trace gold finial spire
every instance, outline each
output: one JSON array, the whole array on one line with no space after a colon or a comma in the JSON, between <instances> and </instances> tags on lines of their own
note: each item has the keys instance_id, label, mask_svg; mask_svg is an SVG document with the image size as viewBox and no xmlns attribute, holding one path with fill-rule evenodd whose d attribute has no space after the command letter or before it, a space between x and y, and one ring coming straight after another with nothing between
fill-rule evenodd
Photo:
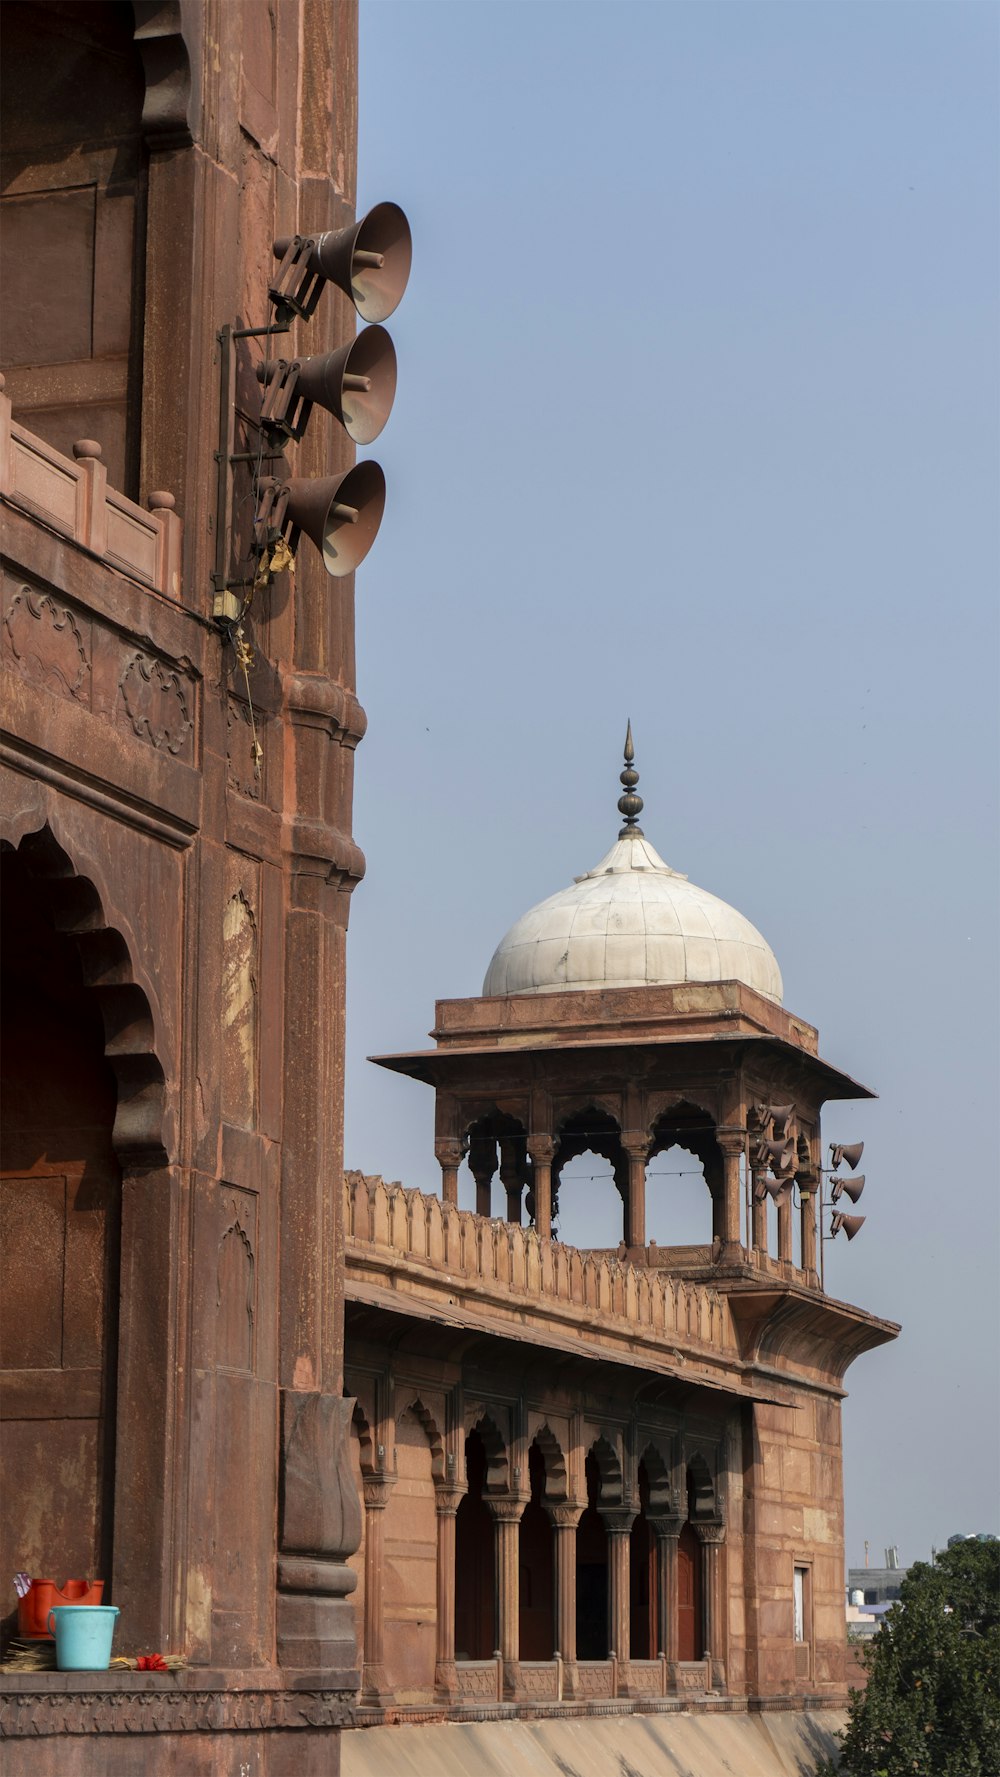
<instances>
[{"instance_id":1,"label":"gold finial spire","mask_svg":"<svg viewBox=\"0 0 1000 1777\"><path fill-rule=\"evenodd\" d=\"M624 824L619 834L619 839L631 836L644 837L637 820L643 808L643 799L634 792L639 779L639 773L634 767L634 747L630 720L629 718L624 750L625 767L620 774L620 781L624 788L624 793L618 800L618 811L624 818Z\"/></svg>"}]
</instances>

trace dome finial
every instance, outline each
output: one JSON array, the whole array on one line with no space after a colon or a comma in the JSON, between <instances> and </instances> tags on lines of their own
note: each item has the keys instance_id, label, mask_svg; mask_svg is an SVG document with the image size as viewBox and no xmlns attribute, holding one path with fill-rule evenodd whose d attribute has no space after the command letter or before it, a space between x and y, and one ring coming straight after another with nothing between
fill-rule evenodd
<instances>
[{"instance_id":1,"label":"dome finial","mask_svg":"<svg viewBox=\"0 0 1000 1777\"><path fill-rule=\"evenodd\" d=\"M619 813L624 817L624 825L619 834L619 840L630 836L643 837L642 829L638 824L638 818L644 806L642 798L634 792L639 779L639 773L633 766L634 750L631 722L629 718L624 750L625 769L620 773L620 780L625 792L619 799L617 805Z\"/></svg>"}]
</instances>

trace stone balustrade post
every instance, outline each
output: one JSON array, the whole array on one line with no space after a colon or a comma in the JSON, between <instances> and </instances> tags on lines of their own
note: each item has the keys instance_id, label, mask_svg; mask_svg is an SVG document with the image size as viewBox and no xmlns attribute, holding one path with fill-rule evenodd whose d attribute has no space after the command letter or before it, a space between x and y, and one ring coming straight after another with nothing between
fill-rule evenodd
<instances>
[{"instance_id":1,"label":"stone balustrade post","mask_svg":"<svg viewBox=\"0 0 1000 1777\"><path fill-rule=\"evenodd\" d=\"M630 1532L636 1513L630 1508L603 1509L601 1515L606 1528L608 1544L609 1608L609 1647L620 1663L627 1663L630 1658Z\"/></svg>"},{"instance_id":2,"label":"stone balustrade post","mask_svg":"<svg viewBox=\"0 0 1000 1777\"><path fill-rule=\"evenodd\" d=\"M518 1688L519 1632L519 1524L527 1500L521 1496L487 1500L495 1525L496 1591L498 1611L498 1650L503 1667L503 1681L505 1696L514 1696Z\"/></svg>"},{"instance_id":3,"label":"stone balustrade post","mask_svg":"<svg viewBox=\"0 0 1000 1777\"><path fill-rule=\"evenodd\" d=\"M458 1206L458 1174L464 1154L464 1145L460 1140L452 1138L437 1138L435 1142L435 1156L442 1170L442 1202Z\"/></svg>"},{"instance_id":4,"label":"stone balustrade post","mask_svg":"<svg viewBox=\"0 0 1000 1777\"><path fill-rule=\"evenodd\" d=\"M724 1685L726 1633L726 1615L722 1584L722 1552L725 1541L725 1525L716 1523L693 1525L702 1549L702 1589L704 1625L705 1657L711 1661L713 1684Z\"/></svg>"},{"instance_id":5,"label":"stone balustrade post","mask_svg":"<svg viewBox=\"0 0 1000 1777\"><path fill-rule=\"evenodd\" d=\"M361 1696L364 1703L381 1704L392 1693L384 1665L384 1516L395 1477L381 1473L362 1477L365 1517L364 1572L365 1579L363 1655Z\"/></svg>"},{"instance_id":6,"label":"stone balustrade post","mask_svg":"<svg viewBox=\"0 0 1000 1777\"><path fill-rule=\"evenodd\" d=\"M436 1607L437 1613L436 1632L435 1693L446 1701L457 1695L457 1675L455 1661L455 1588L456 1514L463 1495L460 1489L441 1484L436 1487L435 1502L437 1521Z\"/></svg>"}]
</instances>

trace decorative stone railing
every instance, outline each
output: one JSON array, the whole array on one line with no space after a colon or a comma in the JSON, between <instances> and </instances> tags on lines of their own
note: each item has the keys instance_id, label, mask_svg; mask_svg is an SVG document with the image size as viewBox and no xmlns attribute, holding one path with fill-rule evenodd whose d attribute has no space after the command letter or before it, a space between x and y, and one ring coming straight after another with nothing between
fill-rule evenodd
<instances>
[{"instance_id":1,"label":"decorative stone railing","mask_svg":"<svg viewBox=\"0 0 1000 1777\"><path fill-rule=\"evenodd\" d=\"M47 525L121 573L174 600L181 599L181 523L172 494L161 492L150 493L147 511L108 486L99 443L85 439L74 445L74 461L64 456L35 435L11 420L11 404L0 383L0 494L10 504Z\"/></svg>"},{"instance_id":2,"label":"decorative stone railing","mask_svg":"<svg viewBox=\"0 0 1000 1777\"><path fill-rule=\"evenodd\" d=\"M621 1323L631 1337L645 1335L737 1355L737 1342L726 1299L718 1290L598 1253L588 1253L553 1240L540 1241L534 1230L457 1209L434 1196L353 1171L345 1177L345 1224L349 1266L369 1248L393 1261L408 1260L420 1271L436 1270L458 1285L525 1302L555 1315L562 1304L575 1317Z\"/></svg>"}]
</instances>

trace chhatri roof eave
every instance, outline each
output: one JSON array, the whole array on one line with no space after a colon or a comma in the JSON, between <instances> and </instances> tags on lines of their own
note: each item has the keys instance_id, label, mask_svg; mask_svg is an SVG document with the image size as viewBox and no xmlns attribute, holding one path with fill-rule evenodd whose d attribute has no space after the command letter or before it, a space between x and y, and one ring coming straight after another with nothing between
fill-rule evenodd
<instances>
[{"instance_id":1,"label":"chhatri roof eave","mask_svg":"<svg viewBox=\"0 0 1000 1777\"><path fill-rule=\"evenodd\" d=\"M547 1041L543 1040L474 1044L366 1057L371 1063L438 1088L474 1076L483 1060L509 1067L520 1062L526 1079L537 1076L536 1062L550 1063L561 1055L585 1053L594 1057L628 1051L676 1050L681 1047L707 1054L723 1045L751 1050L757 1048L791 1056L823 1085L822 1100L874 1100L878 1094L836 1067L778 1034L728 1031L713 1035L696 1034L652 1035L635 1031L617 1036L606 1035L583 1040Z\"/></svg>"}]
</instances>

